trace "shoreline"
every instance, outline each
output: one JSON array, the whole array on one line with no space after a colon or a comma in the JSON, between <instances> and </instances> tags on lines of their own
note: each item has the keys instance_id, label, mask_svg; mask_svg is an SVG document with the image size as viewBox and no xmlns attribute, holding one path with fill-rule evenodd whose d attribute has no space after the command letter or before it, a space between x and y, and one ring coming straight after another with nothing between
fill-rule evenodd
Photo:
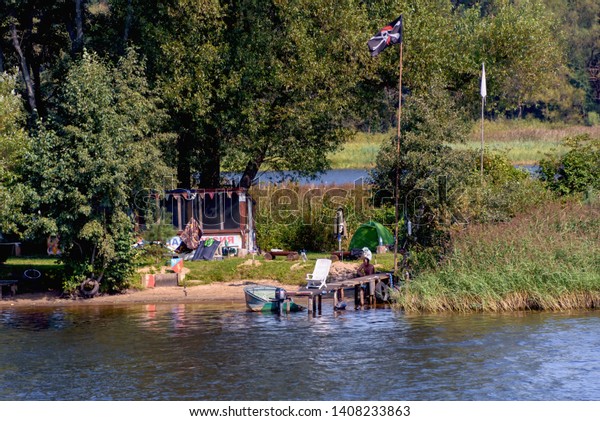
<instances>
[{"instance_id":1,"label":"shoreline","mask_svg":"<svg viewBox=\"0 0 600 421\"><path fill-rule=\"evenodd\" d=\"M114 305L150 304L245 304L245 298L243 290L245 286L254 284L269 285L285 288L289 290L297 290L299 286L284 284L271 280L247 281L242 280L230 282L214 283L205 285L187 286L164 286L139 290L128 290L120 294L110 295L106 294L97 296L93 298L61 298L61 292L17 293L14 297L4 293L0 301L0 308L49 307L66 307Z\"/></svg>"}]
</instances>

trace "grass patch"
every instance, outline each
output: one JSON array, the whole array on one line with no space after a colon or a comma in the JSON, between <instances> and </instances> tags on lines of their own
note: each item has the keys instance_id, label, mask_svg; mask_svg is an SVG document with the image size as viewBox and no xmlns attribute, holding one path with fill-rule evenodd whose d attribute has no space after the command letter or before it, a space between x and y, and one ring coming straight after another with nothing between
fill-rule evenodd
<instances>
[{"instance_id":1,"label":"grass patch","mask_svg":"<svg viewBox=\"0 0 600 421\"><path fill-rule=\"evenodd\" d=\"M600 126L573 126L556 123L546 123L535 120L508 120L500 119L492 121L484 120L484 145L486 150L505 152L510 162L516 165L534 165L547 156L556 156L566 153L568 149L561 143L564 138L588 133L593 137L600 136ZM474 124L471 132L470 139L465 145L455 145L456 148L480 150L481 144L481 122Z\"/></svg>"},{"instance_id":2,"label":"grass patch","mask_svg":"<svg viewBox=\"0 0 600 421\"><path fill-rule=\"evenodd\" d=\"M561 143L564 138L588 133L593 137L600 137L600 126L577 126L554 123L548 123L535 120L511 120L499 119L494 121L484 120L484 141L486 150L505 152L513 165L534 165L547 155L556 156L564 153L568 150ZM357 133L341 150L329 155L333 169L354 168L374 168L377 154L382 144L395 136L395 129L387 133L377 133L373 134ZM468 143L453 146L459 149L467 149L480 150L481 136L481 127L480 122L474 122Z\"/></svg>"},{"instance_id":3,"label":"grass patch","mask_svg":"<svg viewBox=\"0 0 600 421\"><path fill-rule=\"evenodd\" d=\"M186 281L188 285L208 284L215 282L230 282L242 280L271 280L290 285L301 285L305 283L306 274L311 272L315 263L312 259L306 262L300 261L288 261L281 257L270 261L266 260L261 256L253 258L245 258L233 257L224 259L220 261L185 261L185 267L191 270L186 276Z\"/></svg>"},{"instance_id":4,"label":"grass patch","mask_svg":"<svg viewBox=\"0 0 600 421\"><path fill-rule=\"evenodd\" d=\"M351 140L344 144L343 148L339 151L333 153L328 156L330 160L333 169L369 168L373 168L375 166L377 155L383 143L388 141L395 134L389 133L376 133L372 134L362 133L357 133Z\"/></svg>"},{"instance_id":5,"label":"grass patch","mask_svg":"<svg viewBox=\"0 0 600 421\"><path fill-rule=\"evenodd\" d=\"M573 308L594 308L600 306L600 206L571 203L551 203L528 214L516 217L508 223L473 226L456 238L454 254L444 266L422 274L405 287L396 297L398 305L409 312L429 312L452 311L457 312L531 310L561 310Z\"/></svg>"},{"instance_id":6,"label":"grass patch","mask_svg":"<svg viewBox=\"0 0 600 421\"><path fill-rule=\"evenodd\" d=\"M0 266L0 279L15 279L19 280L19 293L38 292L51 290L58 291L62 290L63 265L57 262L56 257L47 257L11 257L7 259L6 263ZM35 269L40 272L40 278L29 279L23 274L30 269Z\"/></svg>"},{"instance_id":7,"label":"grass patch","mask_svg":"<svg viewBox=\"0 0 600 421\"><path fill-rule=\"evenodd\" d=\"M266 260L261 256L257 256L252 264L252 258L242 258L234 257L225 259L221 261L185 261L185 267L191 270L186 276L187 285L209 284L215 282L233 282L243 280L272 280L288 285L301 286L306 284L306 274L311 273L318 258L330 258L330 253L308 253L306 263L301 260L295 261L288 261L284 258L280 257L270 261ZM390 271L393 267L393 252L379 255L374 254L374 263L379 271ZM358 260L353 262L359 264Z\"/></svg>"}]
</instances>

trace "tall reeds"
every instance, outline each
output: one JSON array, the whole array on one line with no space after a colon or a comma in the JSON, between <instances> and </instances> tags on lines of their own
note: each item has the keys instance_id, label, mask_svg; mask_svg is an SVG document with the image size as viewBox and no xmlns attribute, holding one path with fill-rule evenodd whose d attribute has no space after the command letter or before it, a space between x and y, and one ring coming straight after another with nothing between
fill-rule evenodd
<instances>
[{"instance_id":1,"label":"tall reeds","mask_svg":"<svg viewBox=\"0 0 600 421\"><path fill-rule=\"evenodd\" d=\"M397 295L397 305L408 312L428 312L451 311L462 312L485 311L491 312L529 309L542 310L559 310L573 308L590 308L600 306L600 206L554 202L526 214L519 215L507 223L472 226L456 237L454 254L442 267L424 273L403 287Z\"/></svg>"}]
</instances>

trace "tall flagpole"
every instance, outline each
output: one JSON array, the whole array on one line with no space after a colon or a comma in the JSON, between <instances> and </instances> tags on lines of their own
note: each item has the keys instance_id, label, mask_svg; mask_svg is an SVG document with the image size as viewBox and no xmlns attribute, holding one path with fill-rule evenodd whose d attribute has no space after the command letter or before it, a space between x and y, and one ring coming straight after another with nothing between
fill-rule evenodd
<instances>
[{"instance_id":1,"label":"tall flagpole","mask_svg":"<svg viewBox=\"0 0 600 421\"><path fill-rule=\"evenodd\" d=\"M402 83L403 51L403 43L402 39L403 27L402 14L397 19L384 27L367 42L372 57L376 56L388 46L395 44L400 44L399 53L399 81L397 131L396 154L396 175L394 192L395 200L395 231L394 254L394 273L397 273L398 265L398 259L399 215L399 195L400 173L400 157L401 135Z\"/></svg>"},{"instance_id":2,"label":"tall flagpole","mask_svg":"<svg viewBox=\"0 0 600 421\"><path fill-rule=\"evenodd\" d=\"M481 146L480 167L480 176L483 181L483 174L484 152L484 105L485 99L486 98L482 97L481 114Z\"/></svg>"},{"instance_id":3,"label":"tall flagpole","mask_svg":"<svg viewBox=\"0 0 600 421\"><path fill-rule=\"evenodd\" d=\"M483 183L483 176L484 154L484 109L485 101L487 94L486 82L485 73L485 67L482 63L482 72L481 87L480 91L482 99L481 108L481 145L480 168L480 174L481 180Z\"/></svg>"},{"instance_id":4,"label":"tall flagpole","mask_svg":"<svg viewBox=\"0 0 600 421\"><path fill-rule=\"evenodd\" d=\"M400 168L401 123L402 101L402 81L403 59L403 42L400 42L399 53L399 98L398 105L397 128L396 159L397 158L395 188L395 231L394 254L394 273L397 274L398 264L398 258L397 256L398 252L399 230L399 190Z\"/></svg>"}]
</instances>

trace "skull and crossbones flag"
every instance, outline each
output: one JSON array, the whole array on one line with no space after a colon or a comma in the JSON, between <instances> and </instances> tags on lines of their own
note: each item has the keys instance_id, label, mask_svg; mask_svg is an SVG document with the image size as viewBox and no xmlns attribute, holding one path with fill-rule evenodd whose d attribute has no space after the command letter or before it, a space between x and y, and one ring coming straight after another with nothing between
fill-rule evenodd
<instances>
[{"instance_id":1,"label":"skull and crossbones flag","mask_svg":"<svg viewBox=\"0 0 600 421\"><path fill-rule=\"evenodd\" d=\"M388 46L394 44L398 44L402 42L402 34L403 28L402 15L383 28L367 42L372 57L376 56L384 50Z\"/></svg>"}]
</instances>

